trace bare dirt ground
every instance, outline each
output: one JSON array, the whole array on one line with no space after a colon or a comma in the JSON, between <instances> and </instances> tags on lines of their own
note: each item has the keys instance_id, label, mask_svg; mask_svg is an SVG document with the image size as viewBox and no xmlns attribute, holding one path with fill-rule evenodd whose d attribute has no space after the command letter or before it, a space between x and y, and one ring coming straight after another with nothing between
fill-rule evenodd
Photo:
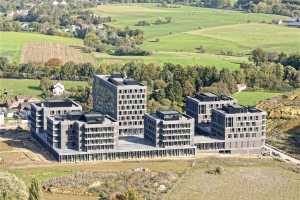
<instances>
[{"instance_id":1,"label":"bare dirt ground","mask_svg":"<svg viewBox=\"0 0 300 200\"><path fill-rule=\"evenodd\" d=\"M42 164L51 163L51 156L45 151L43 151L43 148L32 138L30 134L25 131L20 131L22 132L12 130L8 130L1 133L0 136L0 168L20 167L18 166L23 167L27 165L35 165Z\"/></svg>"}]
</instances>

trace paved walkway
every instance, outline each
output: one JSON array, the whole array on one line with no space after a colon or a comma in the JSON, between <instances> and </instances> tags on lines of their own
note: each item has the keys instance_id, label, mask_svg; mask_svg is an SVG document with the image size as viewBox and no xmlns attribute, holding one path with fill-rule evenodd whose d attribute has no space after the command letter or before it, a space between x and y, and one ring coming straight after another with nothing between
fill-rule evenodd
<instances>
[{"instance_id":1,"label":"paved walkway","mask_svg":"<svg viewBox=\"0 0 300 200\"><path fill-rule=\"evenodd\" d=\"M293 163L297 165L300 165L300 160L297 159L292 157L280 150L270 145L266 144L265 145L265 149L269 151L271 156L275 158L278 158L284 160L282 161Z\"/></svg>"}]
</instances>

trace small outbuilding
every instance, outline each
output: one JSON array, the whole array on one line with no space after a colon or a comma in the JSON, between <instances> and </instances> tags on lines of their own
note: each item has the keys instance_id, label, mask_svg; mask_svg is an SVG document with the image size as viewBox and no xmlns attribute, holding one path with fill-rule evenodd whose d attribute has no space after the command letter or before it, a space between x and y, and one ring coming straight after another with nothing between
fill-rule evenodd
<instances>
[{"instance_id":1,"label":"small outbuilding","mask_svg":"<svg viewBox=\"0 0 300 200\"><path fill-rule=\"evenodd\" d=\"M58 83L55 84L52 89L52 92L54 96L59 96L64 94L64 89L65 91L64 85L58 82Z\"/></svg>"}]
</instances>

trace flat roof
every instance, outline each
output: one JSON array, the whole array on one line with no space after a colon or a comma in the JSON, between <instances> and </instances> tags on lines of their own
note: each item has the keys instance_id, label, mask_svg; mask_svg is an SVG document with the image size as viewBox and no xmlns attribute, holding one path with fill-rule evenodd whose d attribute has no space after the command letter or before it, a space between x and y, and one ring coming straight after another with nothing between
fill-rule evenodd
<instances>
[{"instance_id":1,"label":"flat roof","mask_svg":"<svg viewBox=\"0 0 300 200\"><path fill-rule=\"evenodd\" d=\"M75 121L79 121L84 122L88 124L101 124L108 120L116 122L111 117L104 115L100 113L92 112L80 112L76 111L74 112L70 112L64 115L62 115L51 117L50 118L60 121L67 120Z\"/></svg>"},{"instance_id":2,"label":"flat roof","mask_svg":"<svg viewBox=\"0 0 300 200\"><path fill-rule=\"evenodd\" d=\"M48 100L44 100L46 101L39 103L41 104L36 104L43 107L55 108L56 107L67 107L78 106L78 107L80 106L73 101L69 99L50 99Z\"/></svg>"},{"instance_id":3,"label":"flat roof","mask_svg":"<svg viewBox=\"0 0 300 200\"><path fill-rule=\"evenodd\" d=\"M190 117L180 112L173 110L159 111L159 110L154 113L148 114L152 117L156 119L168 121L173 121L182 119L183 117L186 118L190 118Z\"/></svg>"},{"instance_id":4,"label":"flat roof","mask_svg":"<svg viewBox=\"0 0 300 200\"><path fill-rule=\"evenodd\" d=\"M199 101L205 101L203 102L208 101L208 102L211 101L216 101L229 100L233 100L233 98L225 95L219 95L209 92L203 92L205 93L200 93L196 94L191 98L193 98Z\"/></svg>"},{"instance_id":5,"label":"flat roof","mask_svg":"<svg viewBox=\"0 0 300 200\"><path fill-rule=\"evenodd\" d=\"M248 107L237 104L233 105L228 105L221 107L223 108L215 109L224 113L230 114L243 113L256 113L263 112L263 111L254 107Z\"/></svg>"},{"instance_id":6,"label":"flat roof","mask_svg":"<svg viewBox=\"0 0 300 200\"><path fill-rule=\"evenodd\" d=\"M121 74L113 74L111 75L96 75L96 77L98 77L107 81L116 86L122 86L131 85L144 86L143 84L138 81L131 78L128 78L124 76Z\"/></svg>"}]
</instances>

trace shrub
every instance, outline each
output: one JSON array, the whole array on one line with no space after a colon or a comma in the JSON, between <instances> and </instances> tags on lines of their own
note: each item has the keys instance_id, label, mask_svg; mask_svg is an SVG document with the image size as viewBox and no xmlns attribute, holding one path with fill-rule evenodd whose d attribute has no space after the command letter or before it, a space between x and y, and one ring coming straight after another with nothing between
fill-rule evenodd
<instances>
[{"instance_id":1,"label":"shrub","mask_svg":"<svg viewBox=\"0 0 300 200\"><path fill-rule=\"evenodd\" d=\"M23 200L27 200L28 198L28 194L27 189L24 183L20 180L14 175L10 174L6 172L0 172L0 199L8 199Z\"/></svg>"},{"instance_id":2,"label":"shrub","mask_svg":"<svg viewBox=\"0 0 300 200\"><path fill-rule=\"evenodd\" d=\"M147 56L151 55L151 52L138 48L134 48L125 46L121 46L121 47L114 51L113 53L114 55L123 56Z\"/></svg>"},{"instance_id":3,"label":"shrub","mask_svg":"<svg viewBox=\"0 0 300 200\"><path fill-rule=\"evenodd\" d=\"M150 26L151 25L150 22L143 20L139 21L134 25L137 26Z\"/></svg>"},{"instance_id":4,"label":"shrub","mask_svg":"<svg viewBox=\"0 0 300 200\"><path fill-rule=\"evenodd\" d=\"M199 46L201 47L196 48L197 52L200 53L205 53L205 50L203 46Z\"/></svg>"},{"instance_id":5,"label":"shrub","mask_svg":"<svg viewBox=\"0 0 300 200\"><path fill-rule=\"evenodd\" d=\"M58 66L62 65L62 60L58 58L50 58L45 64L45 66L49 66L53 67L54 66Z\"/></svg>"},{"instance_id":6,"label":"shrub","mask_svg":"<svg viewBox=\"0 0 300 200\"><path fill-rule=\"evenodd\" d=\"M219 175L223 174L224 170L222 167L218 166L216 168L210 169L206 171L206 173L215 175Z\"/></svg>"}]
</instances>

